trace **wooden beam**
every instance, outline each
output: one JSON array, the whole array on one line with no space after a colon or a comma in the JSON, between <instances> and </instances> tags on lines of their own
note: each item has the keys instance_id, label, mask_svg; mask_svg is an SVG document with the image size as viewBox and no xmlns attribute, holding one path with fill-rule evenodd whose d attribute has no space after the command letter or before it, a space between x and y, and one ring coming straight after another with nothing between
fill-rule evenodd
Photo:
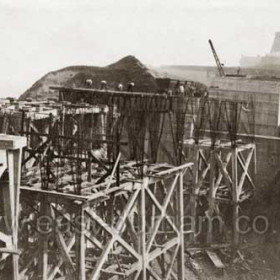
<instances>
[{"instance_id":1,"label":"wooden beam","mask_svg":"<svg viewBox=\"0 0 280 280\"><path fill-rule=\"evenodd\" d=\"M242 187L246 178L247 177L250 183L254 190L255 189L256 189L255 185L248 171L251 160L254 153L254 149L251 149L249 152L249 156L248 154L247 158L245 162L244 159L241 153L238 153L238 161L241 166L243 170L243 172L240 179L238 186L239 191L241 192Z\"/></svg>"},{"instance_id":2,"label":"wooden beam","mask_svg":"<svg viewBox=\"0 0 280 280\"><path fill-rule=\"evenodd\" d=\"M141 227L140 238L140 243L142 262L142 279L145 280L147 279L147 267L149 264L149 263L146 256L146 197L145 199L146 193L146 189L148 186L148 178L144 178L141 190L140 201L140 210L141 220L141 224L140 229Z\"/></svg>"},{"instance_id":3,"label":"wooden beam","mask_svg":"<svg viewBox=\"0 0 280 280\"><path fill-rule=\"evenodd\" d=\"M213 235L212 237L213 232L212 221L211 223L211 218L214 212L215 208L215 201L216 193L217 189L215 188L216 174L216 167L215 152L216 151L212 150L210 152L210 177L209 196L209 213L210 219L208 223L207 240L207 244L211 244L212 243Z\"/></svg>"},{"instance_id":4,"label":"wooden beam","mask_svg":"<svg viewBox=\"0 0 280 280\"><path fill-rule=\"evenodd\" d=\"M212 262L215 266L216 268L220 269L224 269L225 267L225 266L215 252L208 250L206 250L206 252L208 256Z\"/></svg>"},{"instance_id":5,"label":"wooden beam","mask_svg":"<svg viewBox=\"0 0 280 280\"><path fill-rule=\"evenodd\" d=\"M237 246L239 242L239 234L237 225L239 212L239 204L238 206L239 199L238 180L238 172L237 168L238 154L237 148L232 148L232 163L231 161L232 169L232 194L233 208L232 221L233 241L234 246Z\"/></svg>"},{"instance_id":6,"label":"wooden beam","mask_svg":"<svg viewBox=\"0 0 280 280\"><path fill-rule=\"evenodd\" d=\"M233 189L232 188L232 185L233 183L231 178L226 168L227 164L224 164L221 159L219 155L215 153L215 155L216 161L219 167L219 169L223 175L225 179L225 182L229 190Z\"/></svg>"},{"instance_id":7,"label":"wooden beam","mask_svg":"<svg viewBox=\"0 0 280 280\"><path fill-rule=\"evenodd\" d=\"M168 192L164 199L163 203L161 207L161 212L159 217L155 224L154 228L151 229L151 234L150 238L147 242L147 252L149 252L153 243L154 239L156 235L162 220L165 216L167 207L170 202L170 199L173 194L177 181L179 177L179 173L178 175L177 173L170 188L168 191Z\"/></svg>"},{"instance_id":8,"label":"wooden beam","mask_svg":"<svg viewBox=\"0 0 280 280\"><path fill-rule=\"evenodd\" d=\"M193 150L194 154L193 163L193 169L192 186L190 202L192 223L192 227L193 233L190 234L190 241L191 243L195 243L195 234L196 226L194 220L195 222L196 216L196 203L197 195L199 190L198 186L199 178L199 145L195 144L194 143Z\"/></svg>"},{"instance_id":9,"label":"wooden beam","mask_svg":"<svg viewBox=\"0 0 280 280\"><path fill-rule=\"evenodd\" d=\"M185 243L184 234L184 200L183 179L183 174L181 170L179 177L179 179L177 189L177 206L178 204L177 213L178 217L177 218L178 224L177 226L179 230L179 248L177 261L178 267L178 280L184 280L185 278L185 258L184 241Z\"/></svg>"},{"instance_id":10,"label":"wooden beam","mask_svg":"<svg viewBox=\"0 0 280 280\"><path fill-rule=\"evenodd\" d=\"M48 225L44 223L44 225L40 224L39 233L39 248L38 269L38 279L43 280L47 280L48 276L48 242L49 234L47 233L43 233L43 231L47 231L47 229ZM41 197L40 208L40 217L45 217L47 216L49 212L48 210L49 206L45 197Z\"/></svg>"},{"instance_id":11,"label":"wooden beam","mask_svg":"<svg viewBox=\"0 0 280 280\"><path fill-rule=\"evenodd\" d=\"M86 280L85 258L85 252L86 254L85 245L85 213L84 206L82 205L76 205L76 209L75 222L76 226L75 235L75 243L76 249L75 247L76 265L76 280ZM65 250L65 245L64 248Z\"/></svg>"},{"instance_id":12,"label":"wooden beam","mask_svg":"<svg viewBox=\"0 0 280 280\"><path fill-rule=\"evenodd\" d=\"M53 280L58 272L60 268L64 263L64 259L62 257L57 264L49 271L48 276L48 280ZM75 240L74 235L70 238L70 240L66 242L66 252L70 253L69 252L74 244L75 244ZM69 277L75 276L74 273Z\"/></svg>"}]
</instances>

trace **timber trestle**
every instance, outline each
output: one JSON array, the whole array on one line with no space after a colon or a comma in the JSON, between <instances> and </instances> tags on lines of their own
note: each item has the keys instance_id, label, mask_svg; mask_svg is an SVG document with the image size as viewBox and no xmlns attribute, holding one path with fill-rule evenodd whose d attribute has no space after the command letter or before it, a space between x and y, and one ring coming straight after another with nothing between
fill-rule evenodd
<instances>
[{"instance_id":1,"label":"timber trestle","mask_svg":"<svg viewBox=\"0 0 280 280\"><path fill-rule=\"evenodd\" d=\"M23 250L26 262L20 274L31 279L41 274L41 279L55 279L63 274L68 279L97 279L101 277L111 277L115 275L124 279L136 278L145 279L148 274L156 279L167 278L184 279L184 250L183 211L184 205L183 190L184 178L188 173L193 163L188 163L183 165L174 167L165 165L159 166L149 166L146 176L141 180L122 180L117 187L115 183L110 186L91 186L94 193L90 195L72 196L67 194L26 188L21 188L25 211L25 217L28 221L25 238L22 242L28 246ZM34 210L29 212L29 208L37 210L34 215ZM35 246L39 243L40 247Z\"/></svg>"},{"instance_id":2,"label":"timber trestle","mask_svg":"<svg viewBox=\"0 0 280 280\"><path fill-rule=\"evenodd\" d=\"M21 211L15 218L19 220L20 232L18 243L19 255L19 279L50 280L54 279L77 280L100 279L185 279L185 251L187 246L203 246L216 243L217 239L237 245L240 240L235 227L229 228L226 221L220 234L216 234L216 226L209 225L205 234L197 231L199 217L215 218L216 216L237 221L242 201L253 196L255 186L251 166L255 158L255 145L253 141L254 113L253 102L244 103L235 101L144 93L133 93L79 88L51 87L51 90L58 91L59 101L30 101L5 103L0 109L0 132L24 136L27 142L22 158ZM238 133L246 133L247 139L239 141ZM227 231L232 233L230 242ZM189 229L189 217L193 221Z\"/></svg>"},{"instance_id":3,"label":"timber trestle","mask_svg":"<svg viewBox=\"0 0 280 280\"><path fill-rule=\"evenodd\" d=\"M203 235L205 238L203 242L208 245L216 243L233 243L236 247L239 243L239 219L242 203L253 197L256 188L254 181L256 164L255 159L256 147L254 143L245 143L241 141L237 141L234 147L230 141L222 141L213 146L210 139L204 139L196 143L192 140L186 140L185 145L192 148L193 152L193 180L191 196L191 216L195 218L198 224L203 219L207 221L207 233ZM190 236L193 242L197 241L197 236L194 229ZM218 219L219 232L215 231L215 219ZM198 201L204 198L203 206L198 207ZM216 232L216 238L212 237ZM203 209L202 213L198 208Z\"/></svg>"},{"instance_id":4,"label":"timber trestle","mask_svg":"<svg viewBox=\"0 0 280 280\"><path fill-rule=\"evenodd\" d=\"M20 279L18 274L19 268L19 258L18 237L19 229L18 220L20 208L19 201L21 174L21 168L22 150L26 145L26 141L25 137L0 134L0 197L1 201L0 212L1 217L0 230L0 262L2 266L2 270L0 276L1 279L6 279L5 276L9 274L9 279L14 280Z\"/></svg>"}]
</instances>

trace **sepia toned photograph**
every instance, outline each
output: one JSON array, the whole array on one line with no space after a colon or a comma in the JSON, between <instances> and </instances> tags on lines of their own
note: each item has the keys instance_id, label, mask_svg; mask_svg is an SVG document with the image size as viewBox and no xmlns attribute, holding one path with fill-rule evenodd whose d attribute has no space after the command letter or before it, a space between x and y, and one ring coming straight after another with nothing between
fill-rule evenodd
<instances>
[{"instance_id":1,"label":"sepia toned photograph","mask_svg":"<svg viewBox=\"0 0 280 280\"><path fill-rule=\"evenodd\" d=\"M5 0L0 0L0 280L280 280L280 2L275 0Z\"/></svg>"}]
</instances>

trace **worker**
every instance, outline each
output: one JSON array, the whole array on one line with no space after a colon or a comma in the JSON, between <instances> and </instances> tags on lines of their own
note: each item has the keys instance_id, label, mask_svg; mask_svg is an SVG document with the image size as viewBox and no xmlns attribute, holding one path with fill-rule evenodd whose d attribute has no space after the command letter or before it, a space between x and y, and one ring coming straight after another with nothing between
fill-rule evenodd
<instances>
[{"instance_id":1,"label":"worker","mask_svg":"<svg viewBox=\"0 0 280 280\"><path fill-rule=\"evenodd\" d=\"M184 86L185 85L181 84L179 86L179 92L180 94L184 94L185 90Z\"/></svg>"},{"instance_id":2,"label":"worker","mask_svg":"<svg viewBox=\"0 0 280 280\"><path fill-rule=\"evenodd\" d=\"M118 92L119 91L123 91L123 84L121 83L119 83L117 87Z\"/></svg>"},{"instance_id":3,"label":"worker","mask_svg":"<svg viewBox=\"0 0 280 280\"><path fill-rule=\"evenodd\" d=\"M174 95L173 94L172 89L168 89L167 91L167 95L170 96Z\"/></svg>"},{"instance_id":4,"label":"worker","mask_svg":"<svg viewBox=\"0 0 280 280\"><path fill-rule=\"evenodd\" d=\"M101 88L99 89L103 90L107 90L107 82L104 80L102 80L101 83Z\"/></svg>"},{"instance_id":5,"label":"worker","mask_svg":"<svg viewBox=\"0 0 280 280\"><path fill-rule=\"evenodd\" d=\"M181 91L179 89L180 87L180 81L178 80L175 86L175 94L177 94Z\"/></svg>"},{"instance_id":6,"label":"worker","mask_svg":"<svg viewBox=\"0 0 280 280\"><path fill-rule=\"evenodd\" d=\"M86 88L91 88L93 83L92 79L86 79L85 84Z\"/></svg>"},{"instance_id":7,"label":"worker","mask_svg":"<svg viewBox=\"0 0 280 280\"><path fill-rule=\"evenodd\" d=\"M191 97L192 96L191 91L189 86L189 82L185 82L185 86L184 84L185 90L185 94L184 95L188 97Z\"/></svg>"},{"instance_id":8,"label":"worker","mask_svg":"<svg viewBox=\"0 0 280 280\"><path fill-rule=\"evenodd\" d=\"M129 82L131 83L128 83L127 91L129 92L133 92L133 88L135 87L135 83L133 82Z\"/></svg>"},{"instance_id":9,"label":"worker","mask_svg":"<svg viewBox=\"0 0 280 280\"><path fill-rule=\"evenodd\" d=\"M190 86L191 95L195 97L198 97L197 94L195 85L194 85L191 81Z\"/></svg>"}]
</instances>

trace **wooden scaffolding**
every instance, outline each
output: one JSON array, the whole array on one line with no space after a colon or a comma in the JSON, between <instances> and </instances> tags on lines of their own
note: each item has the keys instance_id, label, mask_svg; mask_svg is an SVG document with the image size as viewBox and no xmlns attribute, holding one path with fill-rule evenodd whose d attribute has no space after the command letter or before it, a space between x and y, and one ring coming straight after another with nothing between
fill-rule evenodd
<instances>
[{"instance_id":1,"label":"wooden scaffolding","mask_svg":"<svg viewBox=\"0 0 280 280\"><path fill-rule=\"evenodd\" d=\"M234 147L230 141L220 142L213 147L211 139L204 139L195 144L193 140L185 141L186 146L191 147L193 151L193 181L191 197L191 216L197 221L198 217L197 210L197 205L199 200L203 196L207 198L207 202L205 203L202 215L205 215L207 222L207 238L206 243L211 244L215 243L213 239L213 221L215 215L220 218L219 222L224 234L220 241L231 243L236 246L239 244L239 216L241 203L248 199L253 197L255 188L254 179L256 163L255 160L256 147L255 143L246 143L241 141L237 141ZM228 214L223 213L221 205L227 204L231 209ZM196 239L195 230L191 234L191 239L194 243ZM231 224L231 229L226 228L226 224ZM231 238L227 237L229 232L231 233Z\"/></svg>"},{"instance_id":2,"label":"wooden scaffolding","mask_svg":"<svg viewBox=\"0 0 280 280\"><path fill-rule=\"evenodd\" d=\"M144 93L135 93L54 87L59 93L60 103L38 102L20 105L22 109L15 111L5 108L0 119L0 129L6 133L19 134L27 137L27 146L24 151L23 162L24 179L20 188L22 210L19 217L21 232L18 243L21 250L19 261L19 277L29 279L71 279L75 280L102 279L184 279L185 255L185 241L195 242L199 237L196 232L197 219L202 212L210 220L216 216L229 216L221 205L228 204L230 209L232 241L234 245L239 243L237 224L241 202L252 196L254 188L251 166L255 159L255 146L253 142L245 143L237 140L238 116L244 105L234 102L195 98ZM206 243L211 244L216 243L215 226L209 223L206 235ZM225 128L231 135L229 141L222 141L219 132ZM195 221L192 228L185 227L186 214ZM226 221L223 225L223 240L228 241ZM203 137L208 128L212 134L211 140ZM18 258L14 249L9 251L13 254L16 266ZM194 154L191 161L189 156L187 148ZM195 140L185 140L187 135ZM202 207L203 196L207 198ZM218 104L219 110L212 110ZM190 213L185 212L190 206ZM205 120L211 121L207 126Z\"/></svg>"},{"instance_id":3,"label":"wooden scaffolding","mask_svg":"<svg viewBox=\"0 0 280 280\"><path fill-rule=\"evenodd\" d=\"M1 246L0 251L0 260L3 268L3 262L4 264L4 270L1 275L1 279L6 279L5 275L9 274L9 279L15 280L19 279L18 270L19 265L18 260L19 253L18 248L18 231L19 227L18 223L19 211L19 198L21 174L21 162L22 150L26 145L26 138L24 137L0 134L0 193L1 205L0 209L1 213L0 236L0 242Z\"/></svg>"},{"instance_id":4,"label":"wooden scaffolding","mask_svg":"<svg viewBox=\"0 0 280 280\"><path fill-rule=\"evenodd\" d=\"M192 162L180 166L156 165L148 167L148 175L141 180L122 180L119 186L114 183L110 184L93 185L84 190L84 195L76 195L23 187L21 188L27 223L23 243L27 246L23 249L25 262L22 268L20 276L30 279L35 275L41 279L55 279L62 275L68 279L97 279L101 277L116 276L126 279L145 279L149 276L155 279L184 279L184 218L183 214L184 204L184 177L188 175ZM130 163L125 168L135 168ZM39 243L39 248L35 245Z\"/></svg>"}]
</instances>

